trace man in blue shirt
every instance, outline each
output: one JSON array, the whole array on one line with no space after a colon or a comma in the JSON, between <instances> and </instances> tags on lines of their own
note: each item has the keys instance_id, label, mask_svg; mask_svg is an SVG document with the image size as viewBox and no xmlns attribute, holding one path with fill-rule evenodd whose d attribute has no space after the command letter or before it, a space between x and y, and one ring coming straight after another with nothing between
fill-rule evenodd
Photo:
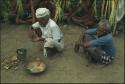
<instances>
[{"instance_id":1,"label":"man in blue shirt","mask_svg":"<svg viewBox=\"0 0 125 84\"><path fill-rule=\"evenodd\" d=\"M88 29L90 30L85 31L85 33L81 35L78 41L75 45L75 52L78 52L79 48L79 46L82 46L84 49L90 62L93 60L97 62L100 62L104 64L108 64L111 63L111 62L115 55L115 47L113 41L111 30L110 24L109 24L108 20L104 20L106 19L102 20L98 23L98 24L97 28L93 29Z\"/></svg>"}]
</instances>

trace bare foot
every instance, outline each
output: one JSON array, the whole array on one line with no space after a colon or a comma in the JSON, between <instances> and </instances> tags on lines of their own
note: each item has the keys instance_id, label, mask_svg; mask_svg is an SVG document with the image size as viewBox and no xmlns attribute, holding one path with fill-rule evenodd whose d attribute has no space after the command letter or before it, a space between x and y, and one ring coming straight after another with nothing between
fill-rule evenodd
<instances>
[{"instance_id":1,"label":"bare foot","mask_svg":"<svg viewBox=\"0 0 125 84\"><path fill-rule=\"evenodd\" d=\"M35 42L41 41L39 40L42 38L37 37L31 40Z\"/></svg>"},{"instance_id":2,"label":"bare foot","mask_svg":"<svg viewBox=\"0 0 125 84\"><path fill-rule=\"evenodd\" d=\"M77 43L75 43L74 50L76 54L79 50L80 46L78 43Z\"/></svg>"}]
</instances>

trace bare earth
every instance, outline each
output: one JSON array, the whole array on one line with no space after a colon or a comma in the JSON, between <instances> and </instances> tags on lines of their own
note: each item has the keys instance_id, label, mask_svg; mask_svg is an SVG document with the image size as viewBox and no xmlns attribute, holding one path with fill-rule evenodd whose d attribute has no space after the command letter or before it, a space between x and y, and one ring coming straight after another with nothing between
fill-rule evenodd
<instances>
[{"instance_id":1,"label":"bare earth","mask_svg":"<svg viewBox=\"0 0 125 84\"><path fill-rule=\"evenodd\" d=\"M61 26L61 30L62 30L64 34L65 48L63 53L56 54L55 56L46 58L43 56L39 46L37 45L40 44L36 42L32 42L28 37L28 33L27 35L29 25L21 25L3 24L1 30L1 61L6 58L10 56L16 55L16 49L19 48L25 48L28 50L28 54L27 56L31 58L34 57L40 57L46 62L47 66L47 71L46 71L40 75L36 76L34 76L30 75L25 72L22 64L20 64L17 70L11 70L13 69L6 70L2 68L1 69L1 83L124 83L124 36L125 35L121 34L115 37L114 38L115 43L117 48L117 52L116 57L112 64L107 66L102 65L98 64L92 64L88 67L86 66L87 62L87 61L81 48L80 51L78 54L74 53L73 49L74 47L74 43L78 37L81 30L84 30L84 28L80 27L75 25Z\"/></svg>"}]
</instances>

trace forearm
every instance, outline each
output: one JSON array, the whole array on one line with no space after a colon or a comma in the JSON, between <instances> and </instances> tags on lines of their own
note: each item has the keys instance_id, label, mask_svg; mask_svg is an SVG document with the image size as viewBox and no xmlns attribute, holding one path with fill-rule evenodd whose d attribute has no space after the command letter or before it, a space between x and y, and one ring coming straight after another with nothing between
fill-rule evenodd
<instances>
[{"instance_id":1,"label":"forearm","mask_svg":"<svg viewBox=\"0 0 125 84\"><path fill-rule=\"evenodd\" d=\"M89 42L83 42L82 46L85 48L91 47L90 46Z\"/></svg>"},{"instance_id":2,"label":"forearm","mask_svg":"<svg viewBox=\"0 0 125 84\"><path fill-rule=\"evenodd\" d=\"M89 29L85 31L85 34L94 35L96 34L96 30L98 29L94 28L93 29Z\"/></svg>"},{"instance_id":3,"label":"forearm","mask_svg":"<svg viewBox=\"0 0 125 84\"><path fill-rule=\"evenodd\" d=\"M39 33L41 32L36 29L31 29L31 30L33 33L35 37L34 41L44 41L45 39L46 38L42 38L42 33Z\"/></svg>"},{"instance_id":4,"label":"forearm","mask_svg":"<svg viewBox=\"0 0 125 84\"><path fill-rule=\"evenodd\" d=\"M78 44L81 44L83 42L84 36L85 36L83 30L80 34L79 38L78 39Z\"/></svg>"},{"instance_id":5,"label":"forearm","mask_svg":"<svg viewBox=\"0 0 125 84\"><path fill-rule=\"evenodd\" d=\"M73 16L81 10L80 6L78 9L71 14L71 18Z\"/></svg>"},{"instance_id":6,"label":"forearm","mask_svg":"<svg viewBox=\"0 0 125 84\"><path fill-rule=\"evenodd\" d=\"M35 31L31 26L29 29L29 33L30 37L34 38L36 36Z\"/></svg>"},{"instance_id":7,"label":"forearm","mask_svg":"<svg viewBox=\"0 0 125 84\"><path fill-rule=\"evenodd\" d=\"M32 33L33 34L37 37L41 37L42 36L38 34L39 30L35 29L34 29L31 25L30 30Z\"/></svg>"}]
</instances>

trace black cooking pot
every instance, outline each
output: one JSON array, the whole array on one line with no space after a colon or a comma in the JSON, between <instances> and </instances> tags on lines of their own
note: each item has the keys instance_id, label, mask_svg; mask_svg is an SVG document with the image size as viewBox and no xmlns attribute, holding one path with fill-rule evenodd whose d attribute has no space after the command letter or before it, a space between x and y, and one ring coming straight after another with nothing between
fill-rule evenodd
<instances>
[{"instance_id":1,"label":"black cooking pot","mask_svg":"<svg viewBox=\"0 0 125 84\"><path fill-rule=\"evenodd\" d=\"M21 61L25 61L27 53L27 50L25 48L21 48L16 50L17 56L17 58Z\"/></svg>"}]
</instances>

